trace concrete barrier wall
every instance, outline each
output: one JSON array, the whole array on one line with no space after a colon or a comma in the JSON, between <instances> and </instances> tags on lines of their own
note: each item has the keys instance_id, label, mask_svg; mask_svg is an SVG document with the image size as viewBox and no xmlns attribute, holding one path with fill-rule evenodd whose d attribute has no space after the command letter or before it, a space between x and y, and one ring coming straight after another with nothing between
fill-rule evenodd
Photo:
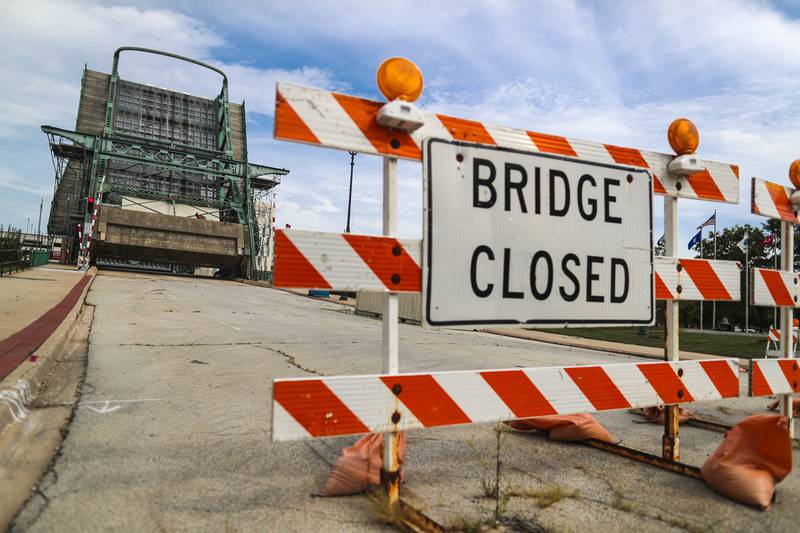
<instances>
[{"instance_id":1,"label":"concrete barrier wall","mask_svg":"<svg viewBox=\"0 0 800 533\"><path fill-rule=\"evenodd\" d=\"M387 293L383 292L357 291L355 310L359 312L373 314L382 315L385 298ZM404 320L417 322L421 322L421 293L399 293L399 317Z\"/></svg>"}]
</instances>

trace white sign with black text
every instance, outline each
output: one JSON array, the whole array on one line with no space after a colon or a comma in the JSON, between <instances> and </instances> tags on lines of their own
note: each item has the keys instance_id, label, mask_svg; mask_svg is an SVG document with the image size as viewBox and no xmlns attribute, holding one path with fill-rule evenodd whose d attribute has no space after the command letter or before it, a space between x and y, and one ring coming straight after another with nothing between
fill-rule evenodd
<instances>
[{"instance_id":1,"label":"white sign with black text","mask_svg":"<svg viewBox=\"0 0 800 533\"><path fill-rule=\"evenodd\" d=\"M427 326L469 326L503 324L532 324L556 326L565 324L606 325L651 324L654 313L652 238L652 178L646 169L581 161L547 154L434 139L427 140L423 148L424 184L423 273L423 313Z\"/></svg>"}]
</instances>

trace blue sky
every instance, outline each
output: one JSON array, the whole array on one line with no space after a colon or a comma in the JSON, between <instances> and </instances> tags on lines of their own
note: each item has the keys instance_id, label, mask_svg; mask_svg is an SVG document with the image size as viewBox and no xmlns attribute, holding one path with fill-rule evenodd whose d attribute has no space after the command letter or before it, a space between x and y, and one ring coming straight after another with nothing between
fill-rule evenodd
<instances>
[{"instance_id":1,"label":"blue sky","mask_svg":"<svg viewBox=\"0 0 800 533\"><path fill-rule=\"evenodd\" d=\"M109 72L113 50L125 44L169 50L217 64L229 74L232 100L247 102L250 161L291 169L277 193L278 223L300 228L336 231L344 229L349 165L347 153L272 140L275 80L281 80L379 98L373 75L382 58L405 55L419 64L427 82L420 106L457 116L589 140L667 152L666 127L673 118L686 115L696 123L701 133L701 156L741 165L741 201L738 205L681 201L681 249L685 249L695 227L718 208L720 225L763 221L748 213L751 175L789 184L785 173L791 160L800 157L797 126L800 118L800 7L790 0L766 1L725 0L675 1L401 2L313 1L259 2L99 2L27 0L0 3L0 36L5 44L0 54L0 87L5 101L0 107L0 223L25 227L27 217L36 220L40 196L52 199L53 171L41 124L74 127L82 66ZM210 96L218 92L217 79L153 59L131 55L122 62L122 77ZM381 174L379 158L356 156L353 231L376 235L380 230ZM421 236L421 165L404 161L400 166L400 233L411 238ZM660 235L662 202L655 201L655 231Z\"/></svg>"}]
</instances>

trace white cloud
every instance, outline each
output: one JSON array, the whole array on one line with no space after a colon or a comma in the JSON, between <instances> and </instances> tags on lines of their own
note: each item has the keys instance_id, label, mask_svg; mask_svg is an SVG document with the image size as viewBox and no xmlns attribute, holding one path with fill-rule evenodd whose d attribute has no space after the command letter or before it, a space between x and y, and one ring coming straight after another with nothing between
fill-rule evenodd
<instances>
[{"instance_id":1,"label":"white cloud","mask_svg":"<svg viewBox=\"0 0 800 533\"><path fill-rule=\"evenodd\" d=\"M0 160L23 167L28 179L23 180L7 173L0 177L0 188L5 188L2 218L12 217L18 226L24 218L17 204L30 202L19 195L42 194L52 195L52 173L49 156L39 125L46 124L73 129L79 100L81 71L84 64L95 70L110 72L113 52L121 45L161 49L207 61L226 71L230 81L230 99L235 102L247 99L248 118L258 120L256 113L271 115L274 109L274 84L278 79L327 88L342 88L343 84L334 82L330 69L314 66L299 66L295 68L262 68L246 64L247 57L230 64L215 59L217 52L229 50L229 44L216 30L197 18L170 9L140 7L125 5L101 5L79 0L51 1L34 0L25 2L0 2L1 35L5 44L0 52L3 68L0 72L0 87L4 100L0 110ZM221 81L218 75L195 66L156 56L123 52L120 62L120 73L125 78L211 97L219 93Z\"/></svg>"},{"instance_id":2,"label":"white cloud","mask_svg":"<svg viewBox=\"0 0 800 533\"><path fill-rule=\"evenodd\" d=\"M72 126L77 106L79 70L85 60L90 67L108 72L113 49L120 44L136 44L169 50L210 61L229 73L232 101L247 99L251 160L292 169L278 190L278 218L297 227L335 231L344 228L350 156L345 153L267 140L274 103L274 81L281 80L375 96L374 71L380 60L391 55L411 56L422 68L427 86L420 105L433 110L499 124L628 146L668 151L665 130L671 118L689 115L699 126L703 157L741 164L741 204L734 206L694 201L681 201L682 239L716 207L721 223L761 222L749 214L749 177L753 175L784 182L788 162L797 156L795 124L798 116L800 25L764 2L743 0L586 2L580 1L511 2L441 1L379 3L350 0L332 3L301 0L269 2L242 1L234 8L219 2L178 0L163 10L160 2L136 1L137 6L99 6L84 2L31 2L0 5L4 41L15 43L1 52L5 70L0 75L6 105L0 108L0 138L27 132L38 140L38 123ZM122 60L123 75L210 96L218 92L218 78L132 54ZM379 158L358 155L354 192L354 230L380 233L381 168ZM409 237L421 235L421 171L418 163L400 165L401 232ZM40 141L30 151L42 160L42 183L50 184L49 161ZM657 231L660 236L660 203L655 202ZM275 66L260 61L274 56ZM246 34L246 49L242 41L230 42Z\"/></svg>"}]
</instances>

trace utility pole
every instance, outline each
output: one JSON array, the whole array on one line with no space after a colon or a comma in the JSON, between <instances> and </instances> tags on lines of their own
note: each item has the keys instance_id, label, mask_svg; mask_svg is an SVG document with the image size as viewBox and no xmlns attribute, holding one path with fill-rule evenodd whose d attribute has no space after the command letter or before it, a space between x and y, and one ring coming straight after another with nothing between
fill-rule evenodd
<instances>
[{"instance_id":1,"label":"utility pole","mask_svg":"<svg viewBox=\"0 0 800 533\"><path fill-rule=\"evenodd\" d=\"M41 229L41 219L43 206L43 202L45 198L43 195L40 200L40 206L38 223L37 228L37 241L39 246L41 246L41 235L40 231Z\"/></svg>"},{"instance_id":2,"label":"utility pole","mask_svg":"<svg viewBox=\"0 0 800 533\"><path fill-rule=\"evenodd\" d=\"M350 233L351 231L350 225L351 217L351 211L352 191L353 183L354 161L355 156L357 152L349 151L350 157L351 157L350 166L349 190L348 199L347 217L345 233Z\"/></svg>"},{"instance_id":3,"label":"utility pole","mask_svg":"<svg viewBox=\"0 0 800 533\"><path fill-rule=\"evenodd\" d=\"M700 300L700 331L703 331L703 323L704 319L703 306L703 300ZM701 233L700 246L700 251L701 259L704 259L703 246L703 232L704 226L701 226L700 229Z\"/></svg>"}]
</instances>

